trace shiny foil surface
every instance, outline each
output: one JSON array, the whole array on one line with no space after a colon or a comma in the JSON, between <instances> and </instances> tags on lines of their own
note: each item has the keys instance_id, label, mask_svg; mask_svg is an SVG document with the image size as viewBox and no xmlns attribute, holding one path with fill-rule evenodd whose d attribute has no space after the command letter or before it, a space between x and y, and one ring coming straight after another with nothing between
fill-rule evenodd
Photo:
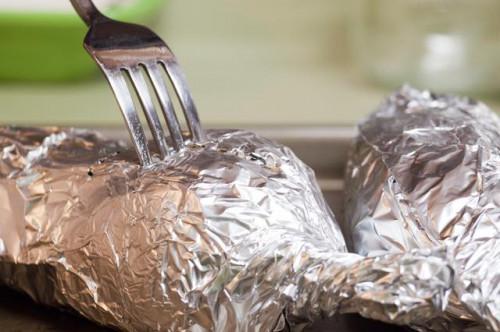
<instances>
[{"instance_id":1,"label":"shiny foil surface","mask_svg":"<svg viewBox=\"0 0 500 332\"><path fill-rule=\"evenodd\" d=\"M467 98L445 95L438 95L406 86L393 94L367 119L359 125L359 132L352 150L346 174L346 221L343 226L349 246L359 254L373 256L390 253L405 252L419 248L446 247L450 253L448 259L455 272L454 290L447 309L447 322L443 322L442 330L449 330L453 324L458 324L457 330L485 330L500 331L500 119L483 104Z\"/></svg>"},{"instance_id":2,"label":"shiny foil surface","mask_svg":"<svg viewBox=\"0 0 500 332\"><path fill-rule=\"evenodd\" d=\"M419 324L436 319L447 305L454 279L446 248L416 250L367 258L346 252L345 242L333 215L325 203L312 172L287 148L245 131L210 131L204 145L193 145L148 168L139 167L133 152L120 142L108 140L95 133L82 130L0 128L0 282L25 292L39 302L73 310L98 323L128 331L261 331L281 330L288 324L297 330L318 317L330 316L338 312L358 312L365 316L399 324Z\"/></svg>"}]
</instances>

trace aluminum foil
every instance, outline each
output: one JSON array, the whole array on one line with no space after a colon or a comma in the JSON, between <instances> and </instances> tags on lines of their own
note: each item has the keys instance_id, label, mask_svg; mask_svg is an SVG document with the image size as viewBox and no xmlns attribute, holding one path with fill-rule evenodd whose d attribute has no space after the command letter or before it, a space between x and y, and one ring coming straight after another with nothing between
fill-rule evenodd
<instances>
[{"instance_id":1,"label":"aluminum foil","mask_svg":"<svg viewBox=\"0 0 500 332\"><path fill-rule=\"evenodd\" d=\"M131 150L119 142L107 140L96 133L81 130L1 128L0 136L0 282L25 292L39 302L76 311L96 322L127 331L262 331L281 330L287 322L297 330L318 317L330 316L338 312L359 312L364 316L400 324L417 324L434 320L446 306L454 279L446 248L426 249L367 258L346 252L345 242L333 215L325 203L311 171L289 149L245 131L211 131L204 145L193 145L148 168L141 168Z\"/></svg>"},{"instance_id":2,"label":"aluminum foil","mask_svg":"<svg viewBox=\"0 0 500 332\"><path fill-rule=\"evenodd\" d=\"M346 185L347 191L345 232L350 247L357 253L370 256L407 251L422 248L447 247L451 254L448 259L455 272L454 292L447 310L448 324L458 324L458 330L464 330L466 326L474 330L488 329L500 332L500 119L483 104L467 98L445 95L438 95L406 86L393 94L366 120L359 125L359 133L351 153L346 175ZM442 330L448 330L450 326L445 324Z\"/></svg>"}]
</instances>

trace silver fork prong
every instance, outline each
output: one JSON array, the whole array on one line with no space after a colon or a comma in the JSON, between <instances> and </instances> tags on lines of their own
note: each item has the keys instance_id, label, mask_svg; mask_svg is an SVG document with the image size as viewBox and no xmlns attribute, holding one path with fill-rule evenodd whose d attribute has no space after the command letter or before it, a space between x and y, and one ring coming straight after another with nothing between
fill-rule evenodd
<instances>
[{"instance_id":1,"label":"silver fork prong","mask_svg":"<svg viewBox=\"0 0 500 332\"><path fill-rule=\"evenodd\" d=\"M148 28L140 25L117 21L107 17L100 13L90 0L70 0L75 9L89 28L84 40L84 47L105 73L113 89L140 160L143 165L147 165L152 162L147 140L139 116L139 108L143 108L145 114L154 139L162 157L166 157L172 150L179 151L186 145L180 123L170 97L175 98L168 89L172 86L181 107L188 126L191 142L200 142L206 139L200 123L195 105L183 73L174 55L162 39ZM171 141L165 134L159 114L154 111L158 100L171 137ZM131 93L136 93L143 107L134 105L134 97ZM153 86L154 94L147 88ZM132 81L133 88L129 88L129 81Z\"/></svg>"},{"instance_id":2,"label":"silver fork prong","mask_svg":"<svg viewBox=\"0 0 500 332\"><path fill-rule=\"evenodd\" d=\"M137 92L153 137L157 145L162 159L168 156L168 147L163 128L155 108L153 101L149 92L149 88L139 67L133 67L127 70L129 74L134 87Z\"/></svg>"},{"instance_id":3,"label":"silver fork prong","mask_svg":"<svg viewBox=\"0 0 500 332\"><path fill-rule=\"evenodd\" d=\"M193 142L199 142L205 140L205 135L201 125L195 105L186 80L184 75L174 56L172 56L162 62L170 79L178 97L186 119L189 129L191 133Z\"/></svg>"},{"instance_id":4,"label":"silver fork prong","mask_svg":"<svg viewBox=\"0 0 500 332\"><path fill-rule=\"evenodd\" d=\"M120 107L122 114L127 125L128 130L133 139L134 146L139 157L141 164L148 165L152 163L151 157L148 149L147 140L138 115L135 109L133 100L122 72L118 69L114 70L104 70L106 78L111 86L117 101Z\"/></svg>"},{"instance_id":5,"label":"silver fork prong","mask_svg":"<svg viewBox=\"0 0 500 332\"><path fill-rule=\"evenodd\" d=\"M165 118L175 149L178 150L185 144L183 142L182 131L172 103L170 96L169 97L167 86L160 72L157 64L147 64L146 67L146 71L150 78L157 96Z\"/></svg>"}]
</instances>

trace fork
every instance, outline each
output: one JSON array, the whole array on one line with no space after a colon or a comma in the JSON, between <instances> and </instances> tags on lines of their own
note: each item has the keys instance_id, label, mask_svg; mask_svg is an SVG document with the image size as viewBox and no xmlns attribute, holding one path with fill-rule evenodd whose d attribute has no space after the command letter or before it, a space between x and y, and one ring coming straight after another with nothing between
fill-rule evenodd
<instances>
[{"instance_id":1,"label":"fork","mask_svg":"<svg viewBox=\"0 0 500 332\"><path fill-rule=\"evenodd\" d=\"M183 73L173 53L162 39L149 29L143 26L112 20L101 13L90 0L70 0L76 11L89 28L88 32L84 40L84 47L91 56L97 63L106 77L114 93L141 164L145 166L152 164L152 154L148 147L148 142L138 113L134 104L133 93L127 85L127 79L131 82L142 107L153 138L162 159L166 158L171 152L180 150L185 147L188 142L184 137L169 94L167 84L163 78L162 71L166 73L175 91L185 117L189 131L189 136L192 143L202 142L205 138L194 102ZM147 84L147 78L150 81L161 109L171 137L171 147L167 141L166 136Z\"/></svg>"}]
</instances>

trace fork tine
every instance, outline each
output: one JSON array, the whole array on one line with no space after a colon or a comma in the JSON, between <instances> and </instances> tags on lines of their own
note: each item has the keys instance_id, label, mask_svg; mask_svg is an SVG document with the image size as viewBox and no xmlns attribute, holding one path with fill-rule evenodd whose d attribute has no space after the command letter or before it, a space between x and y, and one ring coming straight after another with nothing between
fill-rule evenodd
<instances>
[{"instance_id":1,"label":"fork tine","mask_svg":"<svg viewBox=\"0 0 500 332\"><path fill-rule=\"evenodd\" d=\"M137 113L134 107L133 100L127 86L127 84L120 70L104 70L109 83L111 86L127 126L129 132L133 139L133 143L142 165L150 165L152 162L147 143L147 140Z\"/></svg>"},{"instance_id":2,"label":"fork tine","mask_svg":"<svg viewBox=\"0 0 500 332\"><path fill-rule=\"evenodd\" d=\"M146 70L150 78L159 101L172 139L173 141L174 147L177 151L184 145L183 140L181 128L179 123L173 106L168 92L167 86L165 82L162 77L157 64L150 64L146 66Z\"/></svg>"},{"instance_id":3,"label":"fork tine","mask_svg":"<svg viewBox=\"0 0 500 332\"><path fill-rule=\"evenodd\" d=\"M147 85L143 75L141 72L139 67L133 67L128 70L130 77L144 110L151 132L160 152L161 158L164 159L168 154L168 148L164 133L163 128L157 113Z\"/></svg>"},{"instance_id":4,"label":"fork tine","mask_svg":"<svg viewBox=\"0 0 500 332\"><path fill-rule=\"evenodd\" d=\"M174 87L181 104L184 114L194 142L199 142L205 140L205 135L200 123L197 111L186 80L184 75L174 56L172 56L161 62L165 67L165 69Z\"/></svg>"}]
</instances>

